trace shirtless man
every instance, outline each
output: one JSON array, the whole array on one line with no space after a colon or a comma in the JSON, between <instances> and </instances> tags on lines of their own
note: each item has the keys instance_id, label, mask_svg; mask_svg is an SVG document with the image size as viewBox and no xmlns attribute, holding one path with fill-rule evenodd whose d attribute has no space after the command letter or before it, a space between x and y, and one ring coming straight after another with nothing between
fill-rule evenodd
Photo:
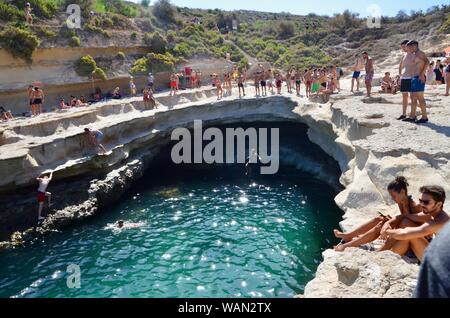
<instances>
[{"instance_id":1,"label":"shirtless man","mask_svg":"<svg viewBox=\"0 0 450 318\"><path fill-rule=\"evenodd\" d=\"M409 40L406 40L401 43L401 49L406 53L403 58L399 66L399 74L401 77L401 85L400 89L402 93L403 97L403 111L401 116L397 120L403 120L407 119L407 114L408 100L410 96L412 97L411 89L412 79L414 71L414 65L415 55L411 51L407 45L409 42Z\"/></svg>"},{"instance_id":2,"label":"shirtless man","mask_svg":"<svg viewBox=\"0 0 450 318\"><path fill-rule=\"evenodd\" d=\"M354 90L354 85L356 81L357 87L357 92L359 92L360 85L360 81L359 81L361 73L362 65L362 61L358 54L355 55L356 60L354 68L353 67L354 72L352 78L351 87L351 91L353 94Z\"/></svg>"},{"instance_id":3,"label":"shirtless man","mask_svg":"<svg viewBox=\"0 0 450 318\"><path fill-rule=\"evenodd\" d=\"M446 224L450 220L449 216L443 209L446 198L445 190L439 186L425 186L420 189L421 195L420 204L424 212L414 215L400 215L385 224L381 231L381 238L388 238L385 244L380 250L390 250L400 255L405 255L410 247L420 262L423 261L424 253L434 235L438 233ZM390 225L394 222L400 222L400 228L392 229ZM418 223L423 225L417 226Z\"/></svg>"},{"instance_id":4,"label":"shirtless man","mask_svg":"<svg viewBox=\"0 0 450 318\"><path fill-rule=\"evenodd\" d=\"M446 61L447 63L447 65L445 69L446 75L446 91L445 96L449 96L450 90L450 57L448 57Z\"/></svg>"},{"instance_id":5,"label":"shirtless man","mask_svg":"<svg viewBox=\"0 0 450 318\"><path fill-rule=\"evenodd\" d=\"M107 152L104 146L100 143L102 140L104 136L102 132L98 130L92 130L89 128L85 128L84 131L84 133L89 143L94 146L100 149L104 155Z\"/></svg>"},{"instance_id":6,"label":"shirtless man","mask_svg":"<svg viewBox=\"0 0 450 318\"><path fill-rule=\"evenodd\" d=\"M311 94L312 82L313 84L312 71L310 70L305 70L304 77L305 84L306 88L306 97L309 97Z\"/></svg>"},{"instance_id":7,"label":"shirtless man","mask_svg":"<svg viewBox=\"0 0 450 318\"><path fill-rule=\"evenodd\" d=\"M33 104L35 112L33 115L38 115L42 113L42 105L44 101L44 94L43 90L38 87L34 87L32 94Z\"/></svg>"},{"instance_id":8,"label":"shirtless man","mask_svg":"<svg viewBox=\"0 0 450 318\"><path fill-rule=\"evenodd\" d=\"M292 71L290 70L288 70L286 76L286 81L287 89L288 93L292 93L291 79L292 75Z\"/></svg>"},{"instance_id":9,"label":"shirtless man","mask_svg":"<svg viewBox=\"0 0 450 318\"><path fill-rule=\"evenodd\" d=\"M295 83L297 96L300 96L301 83L302 79L302 75L299 69L295 71Z\"/></svg>"},{"instance_id":10,"label":"shirtless man","mask_svg":"<svg viewBox=\"0 0 450 318\"><path fill-rule=\"evenodd\" d=\"M260 77L257 71L254 75L254 81L256 96L259 97L260 95Z\"/></svg>"},{"instance_id":11,"label":"shirtless man","mask_svg":"<svg viewBox=\"0 0 450 318\"><path fill-rule=\"evenodd\" d=\"M365 62L365 69L366 73L365 78L365 83L367 91L367 97L371 97L372 86L372 82L374 75L374 65L373 60L366 51L362 54Z\"/></svg>"},{"instance_id":12,"label":"shirtless man","mask_svg":"<svg viewBox=\"0 0 450 318\"><path fill-rule=\"evenodd\" d=\"M262 96L267 96L267 90L266 86L267 86L266 74L263 70L262 73L260 75L260 80L261 92Z\"/></svg>"},{"instance_id":13,"label":"shirtless man","mask_svg":"<svg viewBox=\"0 0 450 318\"><path fill-rule=\"evenodd\" d=\"M45 198L48 198L48 206L51 207L51 198L52 194L51 193L46 191L49 184L52 179L53 175L52 171L49 176L45 175L46 176L39 176L39 177L35 179L38 181L39 185L37 193L37 199L39 204L38 213L38 221L40 221L44 219L41 215L43 208L45 200Z\"/></svg>"},{"instance_id":14,"label":"shirtless man","mask_svg":"<svg viewBox=\"0 0 450 318\"><path fill-rule=\"evenodd\" d=\"M412 102L411 111L410 117L404 120L408 122L415 122L416 124L420 124L427 123L429 120L427 115L426 104L424 94L426 79L425 75L429 65L429 60L426 56L424 52L419 49L419 43L416 41L410 41L407 45L409 51L415 55L414 64L414 69L413 76L411 84ZM421 110L422 118L418 121L416 114L417 103L419 103Z\"/></svg>"},{"instance_id":15,"label":"shirtless man","mask_svg":"<svg viewBox=\"0 0 450 318\"><path fill-rule=\"evenodd\" d=\"M275 83L273 71L270 69L269 69L266 74L266 78L268 87L271 92L272 96L273 95L275 94L274 89Z\"/></svg>"},{"instance_id":16,"label":"shirtless man","mask_svg":"<svg viewBox=\"0 0 450 318\"><path fill-rule=\"evenodd\" d=\"M239 97L245 96L244 79L244 74L239 74L237 78L237 82L239 93ZM241 89L242 90L242 96L241 94Z\"/></svg>"}]
</instances>

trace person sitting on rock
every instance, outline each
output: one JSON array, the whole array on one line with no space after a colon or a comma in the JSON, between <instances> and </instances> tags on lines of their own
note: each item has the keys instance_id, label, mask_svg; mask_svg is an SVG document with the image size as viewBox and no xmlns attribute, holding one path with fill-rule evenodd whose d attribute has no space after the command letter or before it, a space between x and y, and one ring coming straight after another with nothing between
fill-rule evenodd
<instances>
[{"instance_id":1,"label":"person sitting on rock","mask_svg":"<svg viewBox=\"0 0 450 318\"><path fill-rule=\"evenodd\" d=\"M380 251L386 250L390 250L402 256L406 254L411 249L419 261L423 261L425 251L434 237L447 223L450 219L449 215L443 210L446 197L445 190L439 186L424 186L419 189L421 196L420 203L423 212L415 215L400 215L385 224L381 231L381 238L385 238L386 242ZM392 228L392 224L399 224L397 229Z\"/></svg>"},{"instance_id":2,"label":"person sitting on rock","mask_svg":"<svg viewBox=\"0 0 450 318\"><path fill-rule=\"evenodd\" d=\"M107 152L104 146L100 143L104 136L102 132L98 130L92 130L89 128L85 128L84 131L85 134L89 143L90 144L100 149L103 153L103 154Z\"/></svg>"},{"instance_id":3,"label":"person sitting on rock","mask_svg":"<svg viewBox=\"0 0 450 318\"><path fill-rule=\"evenodd\" d=\"M120 92L120 88L118 87L116 87L113 92L112 97L112 99L121 99L122 97L121 93Z\"/></svg>"},{"instance_id":4,"label":"person sitting on rock","mask_svg":"<svg viewBox=\"0 0 450 318\"><path fill-rule=\"evenodd\" d=\"M51 198L52 194L51 193L46 191L49 184L52 179L53 175L52 171L47 177L47 175L36 178L39 184L37 195L37 199L39 204L38 213L38 221L40 221L44 219L45 218L41 216L45 200L45 198L48 198L48 206L51 207Z\"/></svg>"},{"instance_id":5,"label":"person sitting on rock","mask_svg":"<svg viewBox=\"0 0 450 318\"><path fill-rule=\"evenodd\" d=\"M15 119L14 118L12 114L11 111L7 111L4 107L0 106L0 119L7 121L11 119Z\"/></svg>"},{"instance_id":6,"label":"person sitting on rock","mask_svg":"<svg viewBox=\"0 0 450 318\"><path fill-rule=\"evenodd\" d=\"M380 215L354 230L350 232L344 233L334 229L334 235L342 240L340 244L335 247L335 250L341 252L350 247L357 247L374 241L379 238L383 227L389 221L391 228L397 228L400 222L393 222L391 217L379 213ZM391 197L398 205L401 215L413 215L422 212L422 207L414 202L411 196L408 195L408 187L409 185L405 177L399 176L388 185L387 189Z\"/></svg>"},{"instance_id":7,"label":"person sitting on rock","mask_svg":"<svg viewBox=\"0 0 450 318\"><path fill-rule=\"evenodd\" d=\"M380 93L388 93L392 91L392 80L389 72L386 72L384 77L380 80L381 88Z\"/></svg>"}]
</instances>

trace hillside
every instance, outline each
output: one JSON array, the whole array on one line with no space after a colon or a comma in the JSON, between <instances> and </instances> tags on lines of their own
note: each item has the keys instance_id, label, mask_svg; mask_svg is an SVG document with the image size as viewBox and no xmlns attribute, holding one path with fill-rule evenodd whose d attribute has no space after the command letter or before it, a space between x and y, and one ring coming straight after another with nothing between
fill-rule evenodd
<instances>
[{"instance_id":1,"label":"hillside","mask_svg":"<svg viewBox=\"0 0 450 318\"><path fill-rule=\"evenodd\" d=\"M30 0L34 22L30 27L26 24L23 10L26 0L11 0L0 4L0 52L1 60L0 91L8 94L8 99L0 98L0 102L12 103L22 93L31 80L38 80L50 86L86 84L70 88L76 92L86 90L91 80L110 85L125 85L124 79L130 75L140 76L149 72L170 72L183 63L209 65L205 72L221 70L227 53L231 53L231 60L241 67L251 62L268 62L278 69L285 70L293 66L303 68L325 65L331 63L344 67L353 65L354 53L367 50L379 65L385 60L392 65L396 63L398 44L407 37L420 40L426 49L438 50L450 44L447 35L450 31L450 6L433 7L426 12L400 13L394 18L383 17L380 29L368 29L365 20L350 12L329 17L315 15L301 16L284 13L265 13L253 11L235 11L205 10L175 7L165 0L152 2L152 6L145 6L119 0ZM67 27L67 4L78 3L81 8L81 29L71 29ZM54 90L55 96L70 91L60 87ZM82 56L85 63L80 63Z\"/></svg>"}]
</instances>

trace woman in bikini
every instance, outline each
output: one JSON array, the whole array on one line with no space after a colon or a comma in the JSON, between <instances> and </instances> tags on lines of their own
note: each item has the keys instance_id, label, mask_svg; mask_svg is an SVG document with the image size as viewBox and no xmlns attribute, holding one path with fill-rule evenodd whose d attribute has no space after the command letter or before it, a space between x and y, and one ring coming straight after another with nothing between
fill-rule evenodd
<instances>
[{"instance_id":1,"label":"woman in bikini","mask_svg":"<svg viewBox=\"0 0 450 318\"><path fill-rule=\"evenodd\" d=\"M177 78L175 74L172 74L170 78L170 96L175 96L177 89Z\"/></svg>"},{"instance_id":2,"label":"woman in bikini","mask_svg":"<svg viewBox=\"0 0 450 318\"><path fill-rule=\"evenodd\" d=\"M350 232L344 233L334 229L334 234L337 238L341 239L341 243L335 247L335 250L341 252L350 247L357 247L377 240L380 236L383 226L392 219L389 215L384 215L379 212L379 216L371 220L367 223ZM388 185L387 189L392 199L397 204L402 215L410 215L422 212L421 206L416 204L412 197L408 195L408 187L409 185L405 177L399 176ZM397 228L400 224L391 224L391 228Z\"/></svg>"}]
</instances>

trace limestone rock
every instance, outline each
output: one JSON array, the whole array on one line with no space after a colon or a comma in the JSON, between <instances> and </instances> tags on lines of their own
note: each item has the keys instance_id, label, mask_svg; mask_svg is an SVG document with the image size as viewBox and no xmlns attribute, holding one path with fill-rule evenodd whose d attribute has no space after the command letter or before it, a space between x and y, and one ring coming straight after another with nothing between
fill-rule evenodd
<instances>
[{"instance_id":1,"label":"limestone rock","mask_svg":"<svg viewBox=\"0 0 450 318\"><path fill-rule=\"evenodd\" d=\"M398 255L391 252L372 252L356 248L351 248L342 253L328 250L323 253L324 261L320 264L316 274L316 278L306 285L304 296L308 298L394 298L410 298L415 288L418 275L419 267L415 264L409 263Z\"/></svg>"}]
</instances>

